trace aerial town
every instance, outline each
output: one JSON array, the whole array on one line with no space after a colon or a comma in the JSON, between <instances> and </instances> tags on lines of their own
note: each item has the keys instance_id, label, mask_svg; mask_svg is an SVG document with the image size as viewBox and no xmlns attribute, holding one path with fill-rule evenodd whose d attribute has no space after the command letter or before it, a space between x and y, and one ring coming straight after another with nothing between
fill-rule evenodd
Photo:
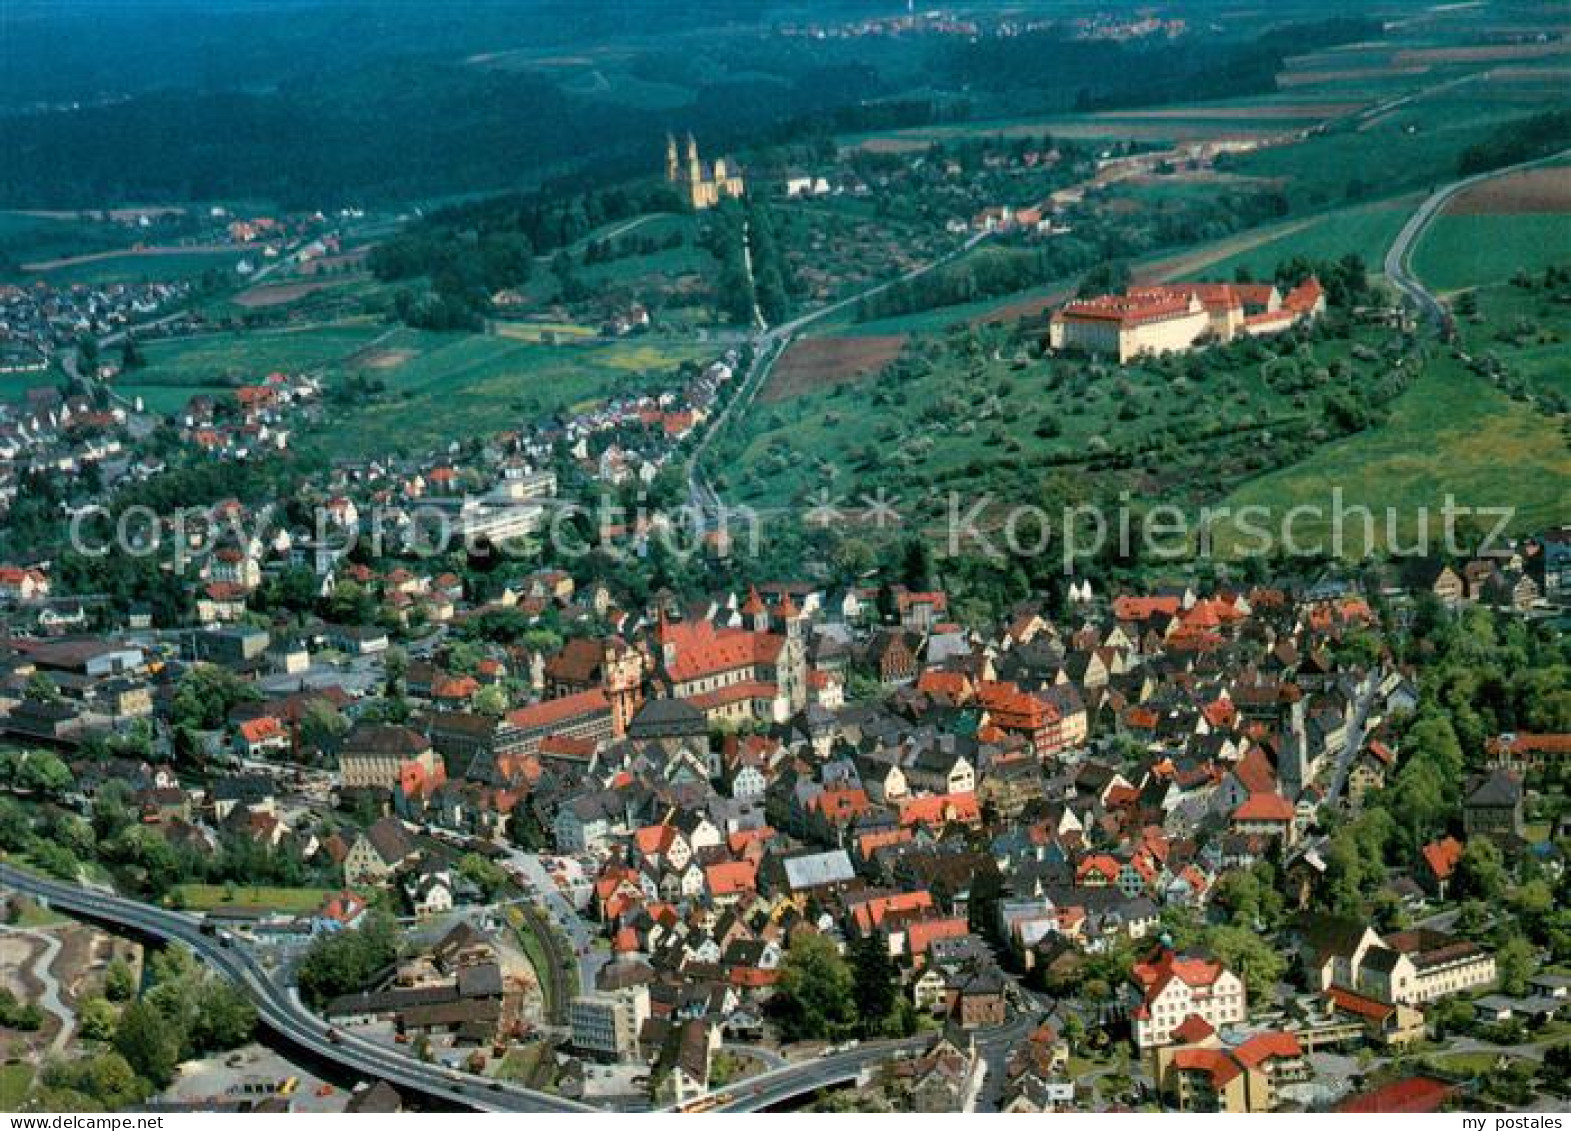
<instances>
[{"instance_id":1,"label":"aerial town","mask_svg":"<svg viewBox=\"0 0 1571 1131\"><path fill-rule=\"evenodd\" d=\"M450 24L412 5L329 64L316 45L354 6L322 0L286 30L199 0L172 0L166 11L20 20L28 58L70 32L80 53L0 85L0 152L34 156L0 171L0 1104L14 1113L1240 1113L1480 1113L1547 1130L1571 1107L1571 224L1571 117L1561 84L1571 42L1535 0L1337 13L1238 7L1225 31L1197 6L759 6L724 22L685 0L647 37L542 6L539 43L521 49L513 0ZM80 69L100 51L130 60L112 91ZM166 147L171 107L200 144Z\"/></svg>"}]
</instances>

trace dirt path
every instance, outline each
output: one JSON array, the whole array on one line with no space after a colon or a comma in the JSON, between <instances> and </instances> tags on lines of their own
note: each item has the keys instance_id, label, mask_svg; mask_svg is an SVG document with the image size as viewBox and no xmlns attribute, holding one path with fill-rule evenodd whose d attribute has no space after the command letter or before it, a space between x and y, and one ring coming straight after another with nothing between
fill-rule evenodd
<instances>
[{"instance_id":1,"label":"dirt path","mask_svg":"<svg viewBox=\"0 0 1571 1131\"><path fill-rule=\"evenodd\" d=\"M124 258L154 258L162 256L234 254L244 252L244 248L231 245L205 245L177 245L119 249L23 264L20 269L25 272L36 273Z\"/></svg>"},{"instance_id":2,"label":"dirt path","mask_svg":"<svg viewBox=\"0 0 1571 1131\"><path fill-rule=\"evenodd\" d=\"M75 1031L75 1014L65 1005L60 996L61 987L52 970L62 946L61 940L52 933L0 925L0 933L14 937L41 943L42 949L34 952L30 946L27 968L42 988L37 996L38 1004L59 1021L59 1028L49 1046L50 1053L60 1053ZM30 986L23 989L31 996Z\"/></svg>"}]
</instances>

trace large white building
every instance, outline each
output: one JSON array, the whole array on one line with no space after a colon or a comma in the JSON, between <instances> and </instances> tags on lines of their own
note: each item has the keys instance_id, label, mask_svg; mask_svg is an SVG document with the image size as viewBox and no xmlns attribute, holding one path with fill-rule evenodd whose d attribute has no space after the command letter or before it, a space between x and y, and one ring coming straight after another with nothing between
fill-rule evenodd
<instances>
[{"instance_id":1,"label":"large white building","mask_svg":"<svg viewBox=\"0 0 1571 1131\"><path fill-rule=\"evenodd\" d=\"M1218 962L1165 949L1155 959L1135 964L1133 968L1135 1005L1132 1014L1135 1044L1143 1050L1174 1043L1174 1032L1191 1016L1197 1016L1214 1030L1244 1022L1248 1013L1244 981Z\"/></svg>"},{"instance_id":2,"label":"large white building","mask_svg":"<svg viewBox=\"0 0 1571 1131\"><path fill-rule=\"evenodd\" d=\"M1211 341L1226 342L1242 335L1258 336L1276 333L1319 316L1326 307L1319 281L1311 277L1284 296L1270 284L1182 283L1131 287L1123 295L1104 295L1070 301L1051 317L1048 343L1053 350L1071 349L1114 356L1122 364L1140 357L1186 351Z\"/></svg>"},{"instance_id":3,"label":"large white building","mask_svg":"<svg viewBox=\"0 0 1571 1131\"><path fill-rule=\"evenodd\" d=\"M600 970L595 992L579 996L571 1003L570 1018L573 1047L581 1053L605 1060L631 1060L636 1058L641 1029L651 1015L649 981L654 975L647 963L624 957Z\"/></svg>"},{"instance_id":4,"label":"large white building","mask_svg":"<svg viewBox=\"0 0 1571 1131\"><path fill-rule=\"evenodd\" d=\"M1380 1001L1398 1004L1419 1005L1445 997L1494 985L1497 975L1495 957L1470 941L1427 930L1412 930L1386 936L1382 946L1370 948L1365 954L1358 975L1358 990Z\"/></svg>"}]
</instances>

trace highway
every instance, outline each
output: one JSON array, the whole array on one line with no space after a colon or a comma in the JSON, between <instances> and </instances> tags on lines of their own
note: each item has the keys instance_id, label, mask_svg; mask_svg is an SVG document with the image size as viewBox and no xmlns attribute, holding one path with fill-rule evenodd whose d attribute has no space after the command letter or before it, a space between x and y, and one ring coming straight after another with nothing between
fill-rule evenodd
<instances>
[{"instance_id":1,"label":"highway","mask_svg":"<svg viewBox=\"0 0 1571 1131\"><path fill-rule=\"evenodd\" d=\"M0 887L14 889L81 918L188 946L206 964L228 978L251 997L261 1023L289 1042L361 1078L385 1080L407 1095L428 1097L449 1105L485 1112L586 1112L600 1110L586 1104L430 1064L356 1036L353 1032L336 1032L301 1003L294 991L278 984L244 944L202 932L202 921L197 917L42 877L0 863ZM732 1098L715 1109L737 1113L762 1110L831 1086L849 1083L876 1064L895 1055L918 1051L931 1041L932 1033L913 1038L865 1043L834 1055L777 1067L725 1090ZM1038 1022L1034 1014L1020 1013L1002 1026L975 1034L980 1054L992 1060L1015 1045Z\"/></svg>"},{"instance_id":2,"label":"highway","mask_svg":"<svg viewBox=\"0 0 1571 1131\"><path fill-rule=\"evenodd\" d=\"M487 1112L584 1112L596 1110L588 1105L426 1063L344 1032L329 1036L334 1031L300 1002L293 992L276 984L250 951L239 945L224 945L220 938L202 933L200 920L185 914L43 878L0 864L0 885L49 901L50 906L100 923L183 944L246 992L256 1007L260 1021L279 1036L321 1058L339 1064L352 1076L384 1080L407 1095L431 1097L445 1104Z\"/></svg>"},{"instance_id":3,"label":"highway","mask_svg":"<svg viewBox=\"0 0 1571 1131\"><path fill-rule=\"evenodd\" d=\"M1553 155L1485 172L1459 180L1436 190L1423 201L1401 230L1386 254L1383 267L1385 275L1398 290L1416 305L1422 315L1439 327L1444 327L1446 314L1442 304L1411 271L1409 260L1412 250L1435 217L1451 199L1465 190L1485 181L1525 170L1562 161L1571 156L1571 150L1564 150Z\"/></svg>"}]
</instances>

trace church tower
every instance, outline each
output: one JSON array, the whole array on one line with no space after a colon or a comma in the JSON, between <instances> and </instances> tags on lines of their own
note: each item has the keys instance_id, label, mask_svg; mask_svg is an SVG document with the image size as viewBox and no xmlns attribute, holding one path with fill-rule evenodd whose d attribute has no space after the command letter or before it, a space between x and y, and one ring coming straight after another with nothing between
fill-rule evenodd
<instances>
[{"instance_id":1,"label":"church tower","mask_svg":"<svg viewBox=\"0 0 1571 1131\"><path fill-rule=\"evenodd\" d=\"M602 657L602 683L611 707L613 733L617 740L625 736L630 722L643 702L643 658L637 650L631 647L619 637L612 637L605 642Z\"/></svg>"},{"instance_id":2,"label":"church tower","mask_svg":"<svg viewBox=\"0 0 1571 1131\"><path fill-rule=\"evenodd\" d=\"M759 633L767 632L769 628L769 617L768 610L755 586L750 586L748 597L741 610L742 616L748 620L752 631Z\"/></svg>"},{"instance_id":3,"label":"church tower","mask_svg":"<svg viewBox=\"0 0 1571 1131\"><path fill-rule=\"evenodd\" d=\"M675 135L668 133L667 138L666 165L666 181L671 184L676 184L680 178L680 166L678 146Z\"/></svg>"},{"instance_id":4,"label":"church tower","mask_svg":"<svg viewBox=\"0 0 1571 1131\"><path fill-rule=\"evenodd\" d=\"M689 182L696 185L704 180L703 170L698 148L694 135L690 131L686 138L686 156L687 174Z\"/></svg>"},{"instance_id":5,"label":"church tower","mask_svg":"<svg viewBox=\"0 0 1571 1131\"><path fill-rule=\"evenodd\" d=\"M807 704L807 650L805 638L806 617L787 592L776 610L781 620L785 638L778 664L777 681L781 695L787 702L789 710L793 715Z\"/></svg>"}]
</instances>

